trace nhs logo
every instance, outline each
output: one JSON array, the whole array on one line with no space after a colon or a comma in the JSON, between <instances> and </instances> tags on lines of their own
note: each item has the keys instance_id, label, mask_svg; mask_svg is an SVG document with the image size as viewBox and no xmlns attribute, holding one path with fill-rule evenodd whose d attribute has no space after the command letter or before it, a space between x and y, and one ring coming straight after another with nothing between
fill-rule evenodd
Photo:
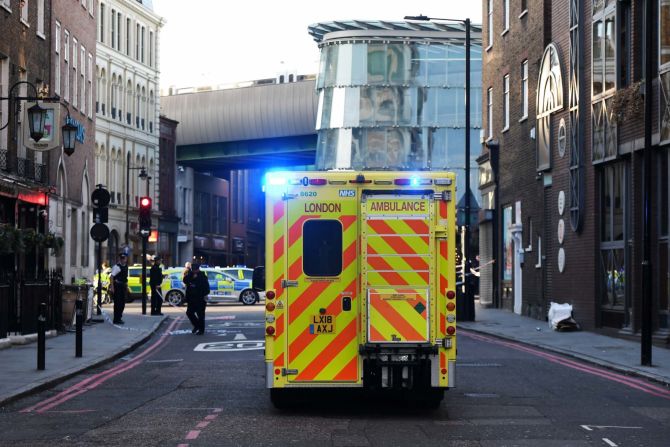
<instances>
[{"instance_id":1,"label":"nhs logo","mask_svg":"<svg viewBox=\"0 0 670 447\"><path fill-rule=\"evenodd\" d=\"M356 190L339 190L339 197L351 198L356 196Z\"/></svg>"}]
</instances>

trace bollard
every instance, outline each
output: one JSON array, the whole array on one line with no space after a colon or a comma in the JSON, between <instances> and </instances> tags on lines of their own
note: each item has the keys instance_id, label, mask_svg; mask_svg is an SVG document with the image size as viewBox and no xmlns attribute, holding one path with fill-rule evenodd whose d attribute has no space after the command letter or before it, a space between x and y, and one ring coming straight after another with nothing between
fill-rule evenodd
<instances>
[{"instance_id":1,"label":"bollard","mask_svg":"<svg viewBox=\"0 0 670 447\"><path fill-rule=\"evenodd\" d=\"M45 342L46 316L46 312L47 308L46 303L41 303L38 318L37 331L38 329L37 350L37 370L45 370Z\"/></svg>"},{"instance_id":2,"label":"bollard","mask_svg":"<svg viewBox=\"0 0 670 447\"><path fill-rule=\"evenodd\" d=\"M75 357L82 357L82 341L83 319L83 302L81 299L77 299L76 304L76 352Z\"/></svg>"}]
</instances>

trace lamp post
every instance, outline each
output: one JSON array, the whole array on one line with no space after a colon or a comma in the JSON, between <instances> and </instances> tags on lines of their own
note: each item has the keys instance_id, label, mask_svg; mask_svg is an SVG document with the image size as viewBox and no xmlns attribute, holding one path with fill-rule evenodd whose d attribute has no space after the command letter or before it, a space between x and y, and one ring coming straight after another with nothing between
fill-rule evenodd
<instances>
[{"instance_id":1,"label":"lamp post","mask_svg":"<svg viewBox=\"0 0 670 447\"><path fill-rule=\"evenodd\" d=\"M470 85L471 75L470 71L471 59L470 53L471 45L471 22L469 18L463 19L454 19L430 17L423 15L416 16L405 16L404 20L423 21L443 21L463 24L465 28L465 48L466 52L465 65L465 158L465 218L464 225L466 234L465 235L464 264L463 275L465 290L465 300L464 315L460 318L465 321L474 321L475 317L474 300L470 278L470 267L471 255L470 251L471 241L470 227L471 205L470 164L470 133L471 129L470 104Z\"/></svg>"},{"instance_id":2,"label":"lamp post","mask_svg":"<svg viewBox=\"0 0 670 447\"><path fill-rule=\"evenodd\" d=\"M131 167L128 159L126 170L126 202L125 225L125 245L128 246L129 242L129 204L130 200L129 181L130 170L140 170L139 178L145 181L148 177L145 166L139 167Z\"/></svg>"}]
</instances>

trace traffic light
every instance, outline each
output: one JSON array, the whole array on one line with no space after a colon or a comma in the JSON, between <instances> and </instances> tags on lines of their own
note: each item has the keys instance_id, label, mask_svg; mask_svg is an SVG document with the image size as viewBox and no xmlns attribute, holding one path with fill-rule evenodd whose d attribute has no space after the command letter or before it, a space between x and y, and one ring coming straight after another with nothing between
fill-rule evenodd
<instances>
[{"instance_id":1,"label":"traffic light","mask_svg":"<svg viewBox=\"0 0 670 447\"><path fill-rule=\"evenodd\" d=\"M101 185L97 185L98 187L92 192L91 199L93 207L93 223L98 223L103 224L108 222L108 206L111 197L109 192Z\"/></svg>"},{"instance_id":2,"label":"traffic light","mask_svg":"<svg viewBox=\"0 0 670 447\"><path fill-rule=\"evenodd\" d=\"M152 224L151 219L151 215L152 201L150 197L141 197L139 203L139 226L140 232L147 232L147 236L151 229Z\"/></svg>"}]
</instances>

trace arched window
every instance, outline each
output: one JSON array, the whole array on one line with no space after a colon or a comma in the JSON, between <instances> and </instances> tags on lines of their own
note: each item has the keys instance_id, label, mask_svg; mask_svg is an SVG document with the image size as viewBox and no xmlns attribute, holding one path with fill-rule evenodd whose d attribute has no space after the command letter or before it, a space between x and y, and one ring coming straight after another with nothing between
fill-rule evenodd
<instances>
[{"instance_id":1,"label":"arched window","mask_svg":"<svg viewBox=\"0 0 670 447\"><path fill-rule=\"evenodd\" d=\"M106 107L108 91L107 88L107 74L104 68L101 71L101 89L99 92L99 97L101 105L101 114L104 115L106 114Z\"/></svg>"},{"instance_id":2,"label":"arched window","mask_svg":"<svg viewBox=\"0 0 670 447\"><path fill-rule=\"evenodd\" d=\"M144 130L146 125L147 117L147 106L146 101L147 103L146 90L144 86L141 89L141 104L142 112L140 116L141 116L141 129Z\"/></svg>"},{"instance_id":3,"label":"arched window","mask_svg":"<svg viewBox=\"0 0 670 447\"><path fill-rule=\"evenodd\" d=\"M128 79L126 90L126 102L125 106L126 114L126 124L131 125L132 116L133 110L133 95L132 82Z\"/></svg>"},{"instance_id":4,"label":"arched window","mask_svg":"<svg viewBox=\"0 0 670 447\"><path fill-rule=\"evenodd\" d=\"M551 114L559 110L563 109L563 84L561 72L560 59L558 49L555 44L550 43L545 50L540 67L537 94L537 102L536 106L537 114L537 148L536 169L539 171L550 169L551 165Z\"/></svg>"},{"instance_id":5,"label":"arched window","mask_svg":"<svg viewBox=\"0 0 670 447\"><path fill-rule=\"evenodd\" d=\"M149 132L153 133L155 114L155 102L154 91L150 89L149 99L148 116L149 128Z\"/></svg>"}]
</instances>

